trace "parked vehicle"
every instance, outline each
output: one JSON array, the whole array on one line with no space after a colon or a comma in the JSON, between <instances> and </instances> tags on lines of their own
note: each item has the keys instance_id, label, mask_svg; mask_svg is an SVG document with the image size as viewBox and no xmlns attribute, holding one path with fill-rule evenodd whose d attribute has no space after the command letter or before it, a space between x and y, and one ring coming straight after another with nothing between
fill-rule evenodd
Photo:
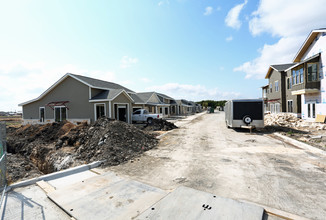
<instances>
[{"instance_id":1,"label":"parked vehicle","mask_svg":"<svg viewBox=\"0 0 326 220\"><path fill-rule=\"evenodd\" d=\"M263 100L261 99L242 99L238 100L231 100L227 102L226 102L224 110L225 110L225 119L227 127L236 128L246 127L259 128L263 128L264 126L264 119Z\"/></svg>"},{"instance_id":2,"label":"parked vehicle","mask_svg":"<svg viewBox=\"0 0 326 220\"><path fill-rule=\"evenodd\" d=\"M149 114L149 112L145 109L139 109L134 112L133 111L132 117L132 121L135 122L146 122L150 124L154 121L152 120L155 119L162 118L162 115L158 114Z\"/></svg>"}]
</instances>

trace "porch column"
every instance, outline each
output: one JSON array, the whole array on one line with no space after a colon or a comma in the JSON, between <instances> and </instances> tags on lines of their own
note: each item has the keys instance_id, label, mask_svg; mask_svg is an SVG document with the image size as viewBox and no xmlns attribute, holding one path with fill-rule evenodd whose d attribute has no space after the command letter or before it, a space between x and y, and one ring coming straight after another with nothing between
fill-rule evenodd
<instances>
[{"instance_id":1,"label":"porch column","mask_svg":"<svg viewBox=\"0 0 326 220\"><path fill-rule=\"evenodd\" d=\"M111 109L111 101L109 101L109 118L113 117L112 116Z\"/></svg>"},{"instance_id":2,"label":"porch column","mask_svg":"<svg viewBox=\"0 0 326 220\"><path fill-rule=\"evenodd\" d=\"M155 114L159 113L158 112L158 109L156 105L155 107Z\"/></svg>"}]
</instances>

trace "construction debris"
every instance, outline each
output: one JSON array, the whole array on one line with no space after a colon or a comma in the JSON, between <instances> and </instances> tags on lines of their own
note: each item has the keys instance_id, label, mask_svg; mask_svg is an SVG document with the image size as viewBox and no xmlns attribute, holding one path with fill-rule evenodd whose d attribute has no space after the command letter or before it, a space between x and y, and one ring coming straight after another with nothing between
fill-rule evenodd
<instances>
[{"instance_id":1,"label":"construction debris","mask_svg":"<svg viewBox=\"0 0 326 220\"><path fill-rule=\"evenodd\" d=\"M326 124L323 123L304 120L298 118L294 115L290 113L280 113L276 114L269 114L265 115L265 127L262 131L269 132L279 132L284 135L288 136L299 141L312 145L321 149L326 150L326 135Z\"/></svg>"},{"instance_id":2,"label":"construction debris","mask_svg":"<svg viewBox=\"0 0 326 220\"><path fill-rule=\"evenodd\" d=\"M147 124L144 128L143 130L148 131L167 131L178 128L174 123L169 122L164 119L153 119L153 122L151 124Z\"/></svg>"},{"instance_id":3,"label":"construction debris","mask_svg":"<svg viewBox=\"0 0 326 220\"><path fill-rule=\"evenodd\" d=\"M75 166L99 160L103 161L103 166L117 165L125 161L127 161L144 152L156 146L158 141L153 133L143 131L132 125L119 121L114 121L105 117L96 120L96 123L92 125L83 124L75 125L69 122L64 122L40 125L26 125L19 128L9 128L7 131L7 144L8 152L11 153L11 157L18 157L26 161L19 164L8 163L10 167L20 166L24 168L26 164L32 163L34 165L29 167L33 170L40 171L45 174ZM20 178L24 178L27 172L31 175L28 167L24 172L17 172L21 174ZM15 181L19 179L15 173L11 181ZM9 177L13 172L8 172Z\"/></svg>"}]
</instances>

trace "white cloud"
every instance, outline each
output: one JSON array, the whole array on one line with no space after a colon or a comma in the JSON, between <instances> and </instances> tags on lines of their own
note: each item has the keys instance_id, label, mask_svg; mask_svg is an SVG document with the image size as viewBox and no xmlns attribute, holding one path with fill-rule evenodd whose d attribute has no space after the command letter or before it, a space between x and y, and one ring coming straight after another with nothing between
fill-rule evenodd
<instances>
[{"instance_id":1,"label":"white cloud","mask_svg":"<svg viewBox=\"0 0 326 220\"><path fill-rule=\"evenodd\" d=\"M120 62L120 67L124 69L130 67L135 64L138 63L139 59L138 61L138 58L132 58L127 56L123 56Z\"/></svg>"},{"instance_id":2,"label":"white cloud","mask_svg":"<svg viewBox=\"0 0 326 220\"><path fill-rule=\"evenodd\" d=\"M232 8L228 13L225 19L225 21L226 25L235 29L239 29L240 28L242 23L239 19L240 12L241 12L244 7L247 3L247 0L245 0L245 2L241 4L239 4Z\"/></svg>"},{"instance_id":3,"label":"white cloud","mask_svg":"<svg viewBox=\"0 0 326 220\"><path fill-rule=\"evenodd\" d=\"M259 56L251 61L248 61L235 68L234 71L240 71L246 73L246 78L263 78L268 70L269 65L285 63L291 63L295 55L298 51L311 30L319 28L326 27L326 20L324 19L326 11L325 2L324 0L305 1L306 0L287 0L289 1L277 0L270 1L268 0L261 0L257 10L253 13L251 18L249 21L249 29L254 37L263 33L267 33L280 38L279 41L274 44L266 44L261 48L259 50ZM314 13L306 13L312 11Z\"/></svg>"},{"instance_id":4,"label":"white cloud","mask_svg":"<svg viewBox=\"0 0 326 220\"><path fill-rule=\"evenodd\" d=\"M233 38L234 37L230 36L226 38L226 41L229 42L233 40Z\"/></svg>"},{"instance_id":5,"label":"white cloud","mask_svg":"<svg viewBox=\"0 0 326 220\"><path fill-rule=\"evenodd\" d=\"M166 1L160 1L158 4L159 7L165 4L169 4L170 3L169 0L164 0Z\"/></svg>"},{"instance_id":6,"label":"white cloud","mask_svg":"<svg viewBox=\"0 0 326 220\"><path fill-rule=\"evenodd\" d=\"M145 77L140 80L143 82L148 83L152 81L152 80Z\"/></svg>"},{"instance_id":7,"label":"white cloud","mask_svg":"<svg viewBox=\"0 0 326 220\"><path fill-rule=\"evenodd\" d=\"M213 12L213 7L209 6L205 8L205 10L204 15L207 16L212 14Z\"/></svg>"},{"instance_id":8,"label":"white cloud","mask_svg":"<svg viewBox=\"0 0 326 220\"><path fill-rule=\"evenodd\" d=\"M219 6L216 8L216 11L221 11L222 8Z\"/></svg>"},{"instance_id":9,"label":"white cloud","mask_svg":"<svg viewBox=\"0 0 326 220\"><path fill-rule=\"evenodd\" d=\"M234 92L223 92L216 88L209 89L204 86L200 85L192 85L173 83L166 83L168 84L153 86L146 89L149 91L155 91L160 92L173 97L176 99L186 99L192 101L199 101L207 99L219 100L226 99L230 99L240 97L240 93Z\"/></svg>"},{"instance_id":10,"label":"white cloud","mask_svg":"<svg viewBox=\"0 0 326 220\"><path fill-rule=\"evenodd\" d=\"M47 67L44 63L28 63L21 61L16 61L16 62L4 64L0 64L0 89L1 93L0 100L0 111L12 111L21 109L17 104L36 98L65 74L68 72L78 74L84 75L109 81L113 81L116 75L112 72L106 71L90 71L79 68L73 65L65 65L61 67L52 69Z\"/></svg>"}]
</instances>

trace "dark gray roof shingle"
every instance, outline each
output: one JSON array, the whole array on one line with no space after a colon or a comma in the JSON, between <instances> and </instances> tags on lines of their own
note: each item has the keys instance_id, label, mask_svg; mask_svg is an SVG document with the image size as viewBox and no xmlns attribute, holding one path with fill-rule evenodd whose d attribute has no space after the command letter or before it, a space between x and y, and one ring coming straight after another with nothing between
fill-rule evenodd
<instances>
[{"instance_id":1,"label":"dark gray roof shingle","mask_svg":"<svg viewBox=\"0 0 326 220\"><path fill-rule=\"evenodd\" d=\"M131 90L118 84L101 80L84 76L73 74L70 73L70 75L71 75L88 84L93 87L108 89L123 89L127 92L129 93L130 92L134 93L135 92Z\"/></svg>"},{"instance_id":2,"label":"dark gray roof shingle","mask_svg":"<svg viewBox=\"0 0 326 220\"><path fill-rule=\"evenodd\" d=\"M283 71L284 71L292 66L296 65L296 63L292 63L288 64L282 64L272 65L270 66L280 72Z\"/></svg>"}]
</instances>

